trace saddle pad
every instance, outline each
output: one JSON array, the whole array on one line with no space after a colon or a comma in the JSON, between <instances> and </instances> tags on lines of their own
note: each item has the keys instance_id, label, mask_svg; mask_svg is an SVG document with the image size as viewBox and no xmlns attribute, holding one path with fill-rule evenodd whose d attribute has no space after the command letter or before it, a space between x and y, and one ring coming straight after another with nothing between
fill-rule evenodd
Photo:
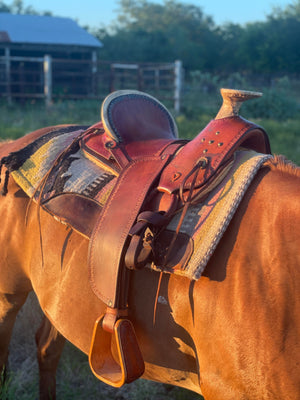
<instances>
[{"instance_id":1,"label":"saddle pad","mask_svg":"<svg viewBox=\"0 0 300 400\"><path fill-rule=\"evenodd\" d=\"M55 136L53 132L47 141L44 137L43 142L39 145L35 143L34 150L29 153L24 149L23 152L27 152L27 157L23 163L19 168L11 172L11 174L16 182L25 192L29 197L33 197L36 201L40 195L40 186L45 176L49 173L43 187L40 201L43 203L56 196L67 193L72 193L81 195L91 199L96 199L99 205L103 206L113 185L108 185L116 176L116 172L109 168L104 164L100 166L96 164L88 158L78 145L61 159L57 166L52 167L57 157L85 130L81 130L61 132ZM100 191L105 188L104 192Z\"/></svg>"},{"instance_id":2,"label":"saddle pad","mask_svg":"<svg viewBox=\"0 0 300 400\"><path fill-rule=\"evenodd\" d=\"M84 131L86 127L72 126L50 131L23 148L14 153L11 153L8 157L7 163L15 180L28 196L32 197L41 182L43 178L50 169L54 162L61 152L65 149Z\"/></svg>"},{"instance_id":3,"label":"saddle pad","mask_svg":"<svg viewBox=\"0 0 300 400\"><path fill-rule=\"evenodd\" d=\"M186 265L184 269L167 268L152 264L150 267L155 270L177 274L185 276L193 280L199 279L208 262L229 224L248 187L259 169L266 160L272 156L251 151L237 151L235 154L235 159L230 171L220 184L212 190L204 202L189 207L180 229L180 232L187 235L192 238L193 244L193 253ZM170 222L167 229L174 232L178 224L181 214L179 212Z\"/></svg>"}]
</instances>

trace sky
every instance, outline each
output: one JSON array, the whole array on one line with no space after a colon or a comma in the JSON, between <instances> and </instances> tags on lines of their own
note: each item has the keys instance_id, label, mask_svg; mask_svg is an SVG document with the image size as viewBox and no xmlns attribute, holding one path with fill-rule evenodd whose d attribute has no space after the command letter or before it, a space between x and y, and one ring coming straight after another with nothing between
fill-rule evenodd
<instances>
[{"instance_id":1,"label":"sky","mask_svg":"<svg viewBox=\"0 0 300 400\"><path fill-rule=\"evenodd\" d=\"M91 27L95 27L106 26L117 18L118 0L23 0L24 6L31 6L38 11L50 11L56 16L69 17L78 21L79 25L87 25ZM271 12L275 6L283 7L294 2L292 0L209 0L179 0L183 3L192 4L201 7L205 15L212 16L214 21L218 26L228 22L243 24L250 22L263 21ZM163 3L163 0L148 0L154 2ZM7 0L7 5L12 2Z\"/></svg>"}]
</instances>

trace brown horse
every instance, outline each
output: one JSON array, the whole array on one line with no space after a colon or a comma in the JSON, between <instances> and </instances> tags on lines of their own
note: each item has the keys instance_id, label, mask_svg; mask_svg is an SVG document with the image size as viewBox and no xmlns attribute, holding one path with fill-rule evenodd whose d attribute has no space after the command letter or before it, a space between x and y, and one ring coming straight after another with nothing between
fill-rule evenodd
<instances>
[{"instance_id":1,"label":"brown horse","mask_svg":"<svg viewBox=\"0 0 300 400\"><path fill-rule=\"evenodd\" d=\"M202 394L206 400L247 399L251 400L276 399L295 400L300 398L300 207L300 170L278 157L267 161L255 178L202 276L197 282L175 275L163 275L157 307L155 325L153 321L154 306L159 274L147 269L133 272L129 296L130 318L134 325L146 367L143 378L183 387ZM68 228L41 209L38 219L37 205L33 204L28 208L29 199L11 178L8 187L8 195L0 197L1 242L0 279L0 366L6 366L8 347L15 319L29 292L34 290L47 317L36 335L40 373L40 399L55 398L55 370L66 338L88 355L95 320L103 313L105 306L94 294L89 284L87 266L88 240ZM0 155L5 154L8 144L2 144ZM41 255L40 236L42 237L43 261Z\"/></svg>"}]
</instances>

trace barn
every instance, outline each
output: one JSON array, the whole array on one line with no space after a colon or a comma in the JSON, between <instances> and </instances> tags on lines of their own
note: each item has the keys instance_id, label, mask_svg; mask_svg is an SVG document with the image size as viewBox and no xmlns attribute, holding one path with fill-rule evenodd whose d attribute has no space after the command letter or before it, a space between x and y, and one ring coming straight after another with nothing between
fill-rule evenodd
<instances>
[{"instance_id":1,"label":"barn","mask_svg":"<svg viewBox=\"0 0 300 400\"><path fill-rule=\"evenodd\" d=\"M93 90L92 86L102 43L71 19L59 17L32 15L18 15L7 13L0 13L0 95L12 98L23 97L43 97L51 84L51 94L64 97L85 96Z\"/></svg>"}]
</instances>

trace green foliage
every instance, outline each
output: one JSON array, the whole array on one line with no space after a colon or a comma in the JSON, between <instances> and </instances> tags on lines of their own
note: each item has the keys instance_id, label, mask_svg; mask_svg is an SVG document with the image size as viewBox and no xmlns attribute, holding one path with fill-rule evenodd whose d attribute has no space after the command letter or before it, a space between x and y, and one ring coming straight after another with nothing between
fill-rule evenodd
<instances>
[{"instance_id":1,"label":"green foliage","mask_svg":"<svg viewBox=\"0 0 300 400\"><path fill-rule=\"evenodd\" d=\"M188 82L185 86L182 113L187 117L191 119L197 119L199 115L209 115L214 116L216 111L221 106L221 98L219 94L219 88L223 87L228 88L234 88L248 90L263 91L263 97L244 103L242 110L249 118L261 118L272 119L280 121L296 118L300 110L299 85L298 81L291 81L287 75L273 80L271 87L266 87L262 89L260 84L253 79L249 81L246 77L237 72L230 74L225 77L207 72L196 71L192 71L189 76Z\"/></svg>"},{"instance_id":2,"label":"green foliage","mask_svg":"<svg viewBox=\"0 0 300 400\"><path fill-rule=\"evenodd\" d=\"M289 4L284 8L278 7L274 7L271 15L269 15L269 19L276 18L291 18L289 17L295 18L299 20L300 18L300 0L294 0L293 3Z\"/></svg>"},{"instance_id":3,"label":"green foliage","mask_svg":"<svg viewBox=\"0 0 300 400\"><path fill-rule=\"evenodd\" d=\"M182 60L186 68L190 69L201 68L207 69L212 67L217 56L217 37L214 33L215 27L212 19L204 15L200 7L175 1L165 0L164 5L144 0L121 0L118 21L110 30L101 30L95 33L104 44L103 57L112 60L117 60L143 62Z\"/></svg>"},{"instance_id":4,"label":"green foliage","mask_svg":"<svg viewBox=\"0 0 300 400\"><path fill-rule=\"evenodd\" d=\"M298 165L300 165L300 144L299 135L300 117L295 118L280 122L270 119L257 119L256 121L259 125L263 126L268 134L270 139L272 152L275 154L282 154L284 155Z\"/></svg>"},{"instance_id":5,"label":"green foliage","mask_svg":"<svg viewBox=\"0 0 300 400\"><path fill-rule=\"evenodd\" d=\"M204 14L201 7L172 0L165 0L163 4L145 0L119 0L120 7L118 18L114 25L94 32L104 44L102 52L103 58L114 60L145 62L163 62L181 59L186 70L190 71L197 70L222 75L237 72L275 74L300 73L300 47L298 41L300 34L299 0L283 9L275 9L265 22L250 23L243 26L231 23L218 27L214 23L212 18Z\"/></svg>"},{"instance_id":6,"label":"green foliage","mask_svg":"<svg viewBox=\"0 0 300 400\"><path fill-rule=\"evenodd\" d=\"M41 15L46 15L50 16L53 14L49 11L45 11L40 13L31 6L25 6L23 0L14 0L9 4L5 1L0 0L0 13L5 12L15 14L20 14Z\"/></svg>"},{"instance_id":7,"label":"green foliage","mask_svg":"<svg viewBox=\"0 0 300 400\"><path fill-rule=\"evenodd\" d=\"M263 97L258 99L253 100L245 104L243 109L253 118L258 118L273 119L279 121L284 121L296 117L299 108L293 99L284 92L272 89L264 91Z\"/></svg>"}]
</instances>

